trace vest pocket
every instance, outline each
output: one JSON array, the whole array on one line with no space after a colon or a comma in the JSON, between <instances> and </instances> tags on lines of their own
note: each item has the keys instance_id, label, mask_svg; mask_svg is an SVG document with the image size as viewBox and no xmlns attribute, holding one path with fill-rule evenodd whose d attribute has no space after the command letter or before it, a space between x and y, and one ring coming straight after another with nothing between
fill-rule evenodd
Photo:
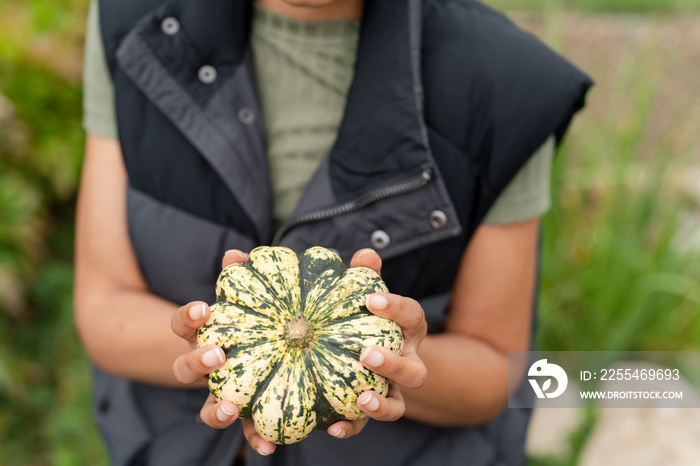
<instances>
[{"instance_id":1,"label":"vest pocket","mask_svg":"<svg viewBox=\"0 0 700 466\"><path fill-rule=\"evenodd\" d=\"M162 202L144 193L129 185L127 189L127 219L130 238L142 272L152 292L173 302L181 305L194 300L200 300L211 303L215 300L215 285L216 279L221 270L221 260L225 251L229 249L251 250L255 245L252 239L232 229L201 218Z\"/></svg>"},{"instance_id":2,"label":"vest pocket","mask_svg":"<svg viewBox=\"0 0 700 466\"><path fill-rule=\"evenodd\" d=\"M331 216L319 216L320 220L316 221L300 222L281 237L279 244L300 251L315 245L319 245L337 250L344 261L348 261L357 250L364 248L374 248L384 260L390 259L438 242L458 236L462 230L456 211L439 174L434 170L416 189L400 190L403 184L393 185L389 182L379 188L390 192L394 189L397 193L386 196L378 195L357 201L358 208L342 209L346 204L329 208L329 213L335 209L337 213ZM418 173L418 180L424 174ZM310 213L309 218L315 217Z\"/></svg>"}]
</instances>

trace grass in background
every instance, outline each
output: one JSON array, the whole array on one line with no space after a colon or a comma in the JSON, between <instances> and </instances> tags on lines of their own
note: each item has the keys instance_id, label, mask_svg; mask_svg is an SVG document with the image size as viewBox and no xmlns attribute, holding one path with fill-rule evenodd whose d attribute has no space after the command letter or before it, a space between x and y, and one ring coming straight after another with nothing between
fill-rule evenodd
<instances>
[{"instance_id":1,"label":"grass in background","mask_svg":"<svg viewBox=\"0 0 700 466\"><path fill-rule=\"evenodd\" d=\"M700 349L700 244L693 249L680 249L676 236L683 210L696 211L699 207L678 187L683 168L699 162L693 152L678 152L673 141L673 124L693 118L700 126L700 118L693 111L695 102L689 102L687 108L678 108L655 148L645 147L657 103L664 58L658 50L629 55L616 72L613 95L606 97L606 110L603 121L582 120L563 149L554 167L553 181L554 205L551 213L544 218L543 278L541 300L541 326L539 341L542 349L579 351L670 350Z\"/></svg>"},{"instance_id":2,"label":"grass in background","mask_svg":"<svg viewBox=\"0 0 700 466\"><path fill-rule=\"evenodd\" d=\"M654 151L654 157L646 159L640 157L654 102L657 98L655 76L638 72L649 64L635 57L625 64L619 85L628 90L633 100L633 106L618 106L611 101L609 119L602 122L580 122L558 155L553 173L553 209L543 220L542 283L540 302L538 345L543 350L566 351L667 351L698 350L700 346L700 249L688 250L681 246L676 235L683 211L697 211L700 207L681 190L677 189L678 174L692 161L691 154L674 153L665 141ZM531 466L575 466L595 425L598 413L591 402L583 408L584 420L569 438L570 454L557 458L529 458ZM683 361L673 361L679 367L683 367Z\"/></svg>"},{"instance_id":3,"label":"grass in background","mask_svg":"<svg viewBox=\"0 0 700 466\"><path fill-rule=\"evenodd\" d=\"M582 351L598 350L607 351L637 350L662 351L700 349L700 241L689 247L679 229L685 218L696 218L687 232L700 230L700 204L682 178L689 168L698 166L700 142L695 128L700 127L700 91L691 83L691 93L685 94L687 82L694 83L697 70L690 67L681 53L638 35L626 45L589 41L577 49L584 67L599 82L590 94L588 108L575 123L553 166L553 209L543 220L542 281L538 343L543 350ZM564 458L530 458L533 466L575 466L596 421L596 410L590 405L584 408L584 421L569 440L571 454ZM571 58L576 58L565 48L573 42L564 38L567 23L554 11L543 18L546 41ZM607 51L588 48L605 43L607 47L624 47L611 52L612 62L601 58ZM621 18L606 17L605 28L630 26ZM676 23L664 23L651 31L668 30ZM620 39L605 29L603 40Z\"/></svg>"}]
</instances>

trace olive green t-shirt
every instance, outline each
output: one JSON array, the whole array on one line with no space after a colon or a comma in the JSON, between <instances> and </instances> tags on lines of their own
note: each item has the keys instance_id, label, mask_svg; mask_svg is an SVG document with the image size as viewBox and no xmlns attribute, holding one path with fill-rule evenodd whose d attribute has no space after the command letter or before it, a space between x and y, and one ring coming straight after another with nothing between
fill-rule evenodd
<instances>
[{"instance_id":1,"label":"olive green t-shirt","mask_svg":"<svg viewBox=\"0 0 700 466\"><path fill-rule=\"evenodd\" d=\"M295 20L271 12L256 3L254 9L251 39L257 86L267 133L268 162L273 198L273 223L276 228L287 219L298 202L310 178L336 139L354 70L359 32L359 20L342 20L315 22ZM550 209L550 172L555 145L551 136L520 170L499 197L486 216L484 223L493 224L513 223L541 216ZM83 123L85 130L108 138L117 138L113 88L106 64L99 26L97 3L93 1L89 13L85 49Z\"/></svg>"}]
</instances>

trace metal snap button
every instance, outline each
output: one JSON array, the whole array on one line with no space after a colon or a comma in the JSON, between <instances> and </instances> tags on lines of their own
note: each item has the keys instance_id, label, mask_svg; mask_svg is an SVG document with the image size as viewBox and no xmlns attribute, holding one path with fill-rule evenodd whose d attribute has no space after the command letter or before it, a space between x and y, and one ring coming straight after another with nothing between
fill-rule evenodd
<instances>
[{"instance_id":1,"label":"metal snap button","mask_svg":"<svg viewBox=\"0 0 700 466\"><path fill-rule=\"evenodd\" d=\"M255 114L252 109L251 109L247 107L243 107L239 110L238 115L238 120L245 124L252 124L255 120Z\"/></svg>"},{"instance_id":2,"label":"metal snap button","mask_svg":"<svg viewBox=\"0 0 700 466\"><path fill-rule=\"evenodd\" d=\"M170 16L163 19L161 23L161 31L167 35L174 35L178 33L180 28L180 22L175 18Z\"/></svg>"},{"instance_id":3,"label":"metal snap button","mask_svg":"<svg viewBox=\"0 0 700 466\"><path fill-rule=\"evenodd\" d=\"M216 80L217 76L217 71L213 66L209 65L203 65L198 72L198 77L201 82L205 84L211 84Z\"/></svg>"},{"instance_id":4,"label":"metal snap button","mask_svg":"<svg viewBox=\"0 0 700 466\"><path fill-rule=\"evenodd\" d=\"M391 239L387 232L380 230L376 230L371 234L370 242L373 248L380 251L384 249L389 246Z\"/></svg>"},{"instance_id":5,"label":"metal snap button","mask_svg":"<svg viewBox=\"0 0 700 466\"><path fill-rule=\"evenodd\" d=\"M448 221L448 217L443 211L439 210L434 210L430 213L429 220L430 224L432 228L438 230L444 228Z\"/></svg>"}]
</instances>

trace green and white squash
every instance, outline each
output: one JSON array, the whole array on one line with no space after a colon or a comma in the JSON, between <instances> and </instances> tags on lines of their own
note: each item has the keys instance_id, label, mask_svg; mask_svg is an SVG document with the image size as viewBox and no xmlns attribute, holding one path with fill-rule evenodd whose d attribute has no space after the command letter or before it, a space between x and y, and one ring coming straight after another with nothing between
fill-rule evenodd
<instances>
[{"instance_id":1,"label":"green and white squash","mask_svg":"<svg viewBox=\"0 0 700 466\"><path fill-rule=\"evenodd\" d=\"M395 322L371 314L365 307L366 296L375 292L386 292L387 288L377 273L367 268L346 268L335 252L319 247L311 248L299 255L286 247L259 247L252 251L246 263L230 265L223 270L217 281L217 302L211 306L211 316L198 332L198 345L220 345L228 357L224 366L209 376L210 391L216 399L232 401L240 407L240 418L253 420L256 431L266 440L279 444L291 444L304 439L315 429L324 429L339 419L361 419L365 415L357 406L357 397L365 390L374 390L386 396L389 386L385 378L365 368L359 361L360 353L365 346L380 345L400 354L403 344L402 329Z\"/></svg>"}]
</instances>

